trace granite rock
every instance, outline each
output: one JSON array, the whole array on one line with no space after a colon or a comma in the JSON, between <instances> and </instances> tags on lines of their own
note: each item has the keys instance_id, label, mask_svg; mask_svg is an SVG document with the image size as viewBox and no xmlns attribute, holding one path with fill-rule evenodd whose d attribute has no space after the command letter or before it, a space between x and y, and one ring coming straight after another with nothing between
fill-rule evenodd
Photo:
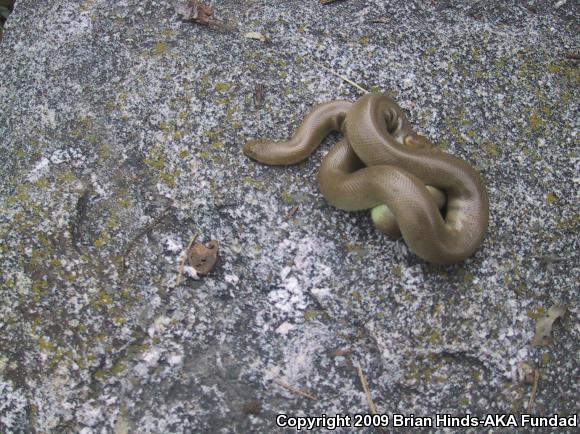
<instances>
[{"instance_id":1,"label":"granite rock","mask_svg":"<svg viewBox=\"0 0 580 434\"><path fill-rule=\"evenodd\" d=\"M161 433L295 432L276 425L276 415L315 416L371 412L357 370L364 372L378 413L422 416L511 414L569 415L578 413L578 340L579 225L578 186L578 3L570 1L339 1L323 6L317 1L207 1L217 22L207 26L180 20L171 1L139 0L17 1L0 47L0 432ZM389 92L408 113L413 125L447 151L472 163L486 180L491 200L490 232L475 256L454 267L429 266L410 253L402 242L389 240L374 230L367 212L347 213L333 208L321 197L314 178L322 156L339 137L333 134L305 163L285 168L259 165L242 156L241 147L249 138L288 138L312 105L337 98L356 99L361 91L308 60L318 61L365 88ZM183 276L176 286L182 253L195 233L201 241L219 240L221 260L207 277ZM552 345L535 348L530 345L536 321L554 304L566 305L568 313L554 324ZM538 387L518 381L518 367L525 363L540 372ZM265 35L266 42L243 37L249 31ZM264 89L261 105L254 98L258 85Z\"/></svg>"}]
</instances>

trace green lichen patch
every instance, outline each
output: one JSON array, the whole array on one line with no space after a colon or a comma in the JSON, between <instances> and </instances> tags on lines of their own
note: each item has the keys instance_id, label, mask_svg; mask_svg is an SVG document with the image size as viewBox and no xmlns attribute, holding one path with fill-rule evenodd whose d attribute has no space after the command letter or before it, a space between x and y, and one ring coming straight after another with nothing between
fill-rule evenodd
<instances>
[{"instance_id":1,"label":"green lichen patch","mask_svg":"<svg viewBox=\"0 0 580 434\"><path fill-rule=\"evenodd\" d=\"M214 88L217 92L222 93L228 92L233 86L234 85L233 83L219 82L214 85Z\"/></svg>"},{"instance_id":2,"label":"green lichen patch","mask_svg":"<svg viewBox=\"0 0 580 434\"><path fill-rule=\"evenodd\" d=\"M165 42L157 42L153 47L152 52L154 55L159 56L167 52L168 48L168 44Z\"/></svg>"}]
</instances>

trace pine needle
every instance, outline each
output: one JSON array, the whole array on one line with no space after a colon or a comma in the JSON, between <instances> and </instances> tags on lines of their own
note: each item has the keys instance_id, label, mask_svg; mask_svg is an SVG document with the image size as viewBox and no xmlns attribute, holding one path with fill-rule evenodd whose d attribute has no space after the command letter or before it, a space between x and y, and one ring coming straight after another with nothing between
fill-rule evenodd
<instances>
[{"instance_id":1,"label":"pine needle","mask_svg":"<svg viewBox=\"0 0 580 434\"><path fill-rule=\"evenodd\" d=\"M296 394L307 398L311 400L318 400L317 398L309 394L291 386L285 382L279 379L274 379L273 381L277 384L286 389Z\"/></svg>"},{"instance_id":2,"label":"pine needle","mask_svg":"<svg viewBox=\"0 0 580 434\"><path fill-rule=\"evenodd\" d=\"M357 367L359 378L367 399L367 403L372 414L377 416L378 412L376 406L372 398L368 384L368 381L359 364ZM386 431L381 426L377 426L378 431L382 434L386 434Z\"/></svg>"},{"instance_id":3,"label":"pine needle","mask_svg":"<svg viewBox=\"0 0 580 434\"><path fill-rule=\"evenodd\" d=\"M363 372L361 367L358 364L357 368L360 381L366 396L368 405L370 410L373 415L377 414L377 409L372 398L366 377Z\"/></svg>"},{"instance_id":4,"label":"pine needle","mask_svg":"<svg viewBox=\"0 0 580 434\"><path fill-rule=\"evenodd\" d=\"M339 78L355 87L365 93L369 93L369 91L351 80L335 71L316 61L308 57L305 57L305 59L313 63L334 75Z\"/></svg>"}]
</instances>

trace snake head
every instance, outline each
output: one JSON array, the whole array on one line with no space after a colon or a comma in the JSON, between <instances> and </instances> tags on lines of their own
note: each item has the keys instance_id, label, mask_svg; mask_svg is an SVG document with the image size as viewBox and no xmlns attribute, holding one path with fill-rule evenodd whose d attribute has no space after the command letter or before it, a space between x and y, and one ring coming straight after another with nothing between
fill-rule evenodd
<instances>
[{"instance_id":1,"label":"snake head","mask_svg":"<svg viewBox=\"0 0 580 434\"><path fill-rule=\"evenodd\" d=\"M279 146L276 142L264 140L257 140L246 143L243 147L243 153L250 158L261 163L275 165L284 164L279 161L283 155L283 147Z\"/></svg>"},{"instance_id":2,"label":"snake head","mask_svg":"<svg viewBox=\"0 0 580 434\"><path fill-rule=\"evenodd\" d=\"M301 144L293 140L285 141L257 140L246 143L242 149L244 154L248 157L263 164L272 165L280 165L284 166L298 163L304 160L314 150L306 148L304 149L297 148L296 143Z\"/></svg>"},{"instance_id":3,"label":"snake head","mask_svg":"<svg viewBox=\"0 0 580 434\"><path fill-rule=\"evenodd\" d=\"M262 141L252 141L245 144L242 149L244 154L250 158L254 160L260 161L259 156L263 154L263 150L264 146Z\"/></svg>"}]
</instances>

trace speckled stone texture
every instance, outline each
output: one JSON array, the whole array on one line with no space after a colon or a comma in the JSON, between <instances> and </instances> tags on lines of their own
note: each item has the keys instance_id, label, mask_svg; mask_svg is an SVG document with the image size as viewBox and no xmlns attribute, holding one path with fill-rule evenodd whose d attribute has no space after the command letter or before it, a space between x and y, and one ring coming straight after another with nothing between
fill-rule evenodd
<instances>
[{"instance_id":1,"label":"speckled stone texture","mask_svg":"<svg viewBox=\"0 0 580 434\"><path fill-rule=\"evenodd\" d=\"M277 413L314 416L371 412L356 369L362 367L379 414L394 415L526 413L533 386L518 382L516 365L525 361L540 373L532 411L539 415L578 413L579 162L578 147L578 2L570 1L343 0L324 6L317 1L208 0L220 25L207 27L181 21L168 0L18 0L0 46L0 433L207 433L296 432L275 427ZM418 260L401 241L388 240L373 229L368 213L348 213L332 208L321 196L314 178L322 156L339 137L334 134L306 163L284 168L259 165L242 156L243 142L258 137L288 138L312 105L337 98L357 99L360 91L306 59L321 62L366 88L387 91L406 109L416 129L478 169L487 183L491 202L490 231L477 255L454 267L435 267ZM175 286L181 254L195 233L200 241L219 240L222 258L211 275L196 280L186 276ZM553 344L535 349L530 344L536 321L554 304L566 304L569 313L555 324ZM262 106L253 101L257 84L265 86ZM243 37L251 31L267 36L267 43ZM317 398L313 400L280 386L281 382ZM375 429L343 429L334 432L379 432Z\"/></svg>"}]
</instances>

